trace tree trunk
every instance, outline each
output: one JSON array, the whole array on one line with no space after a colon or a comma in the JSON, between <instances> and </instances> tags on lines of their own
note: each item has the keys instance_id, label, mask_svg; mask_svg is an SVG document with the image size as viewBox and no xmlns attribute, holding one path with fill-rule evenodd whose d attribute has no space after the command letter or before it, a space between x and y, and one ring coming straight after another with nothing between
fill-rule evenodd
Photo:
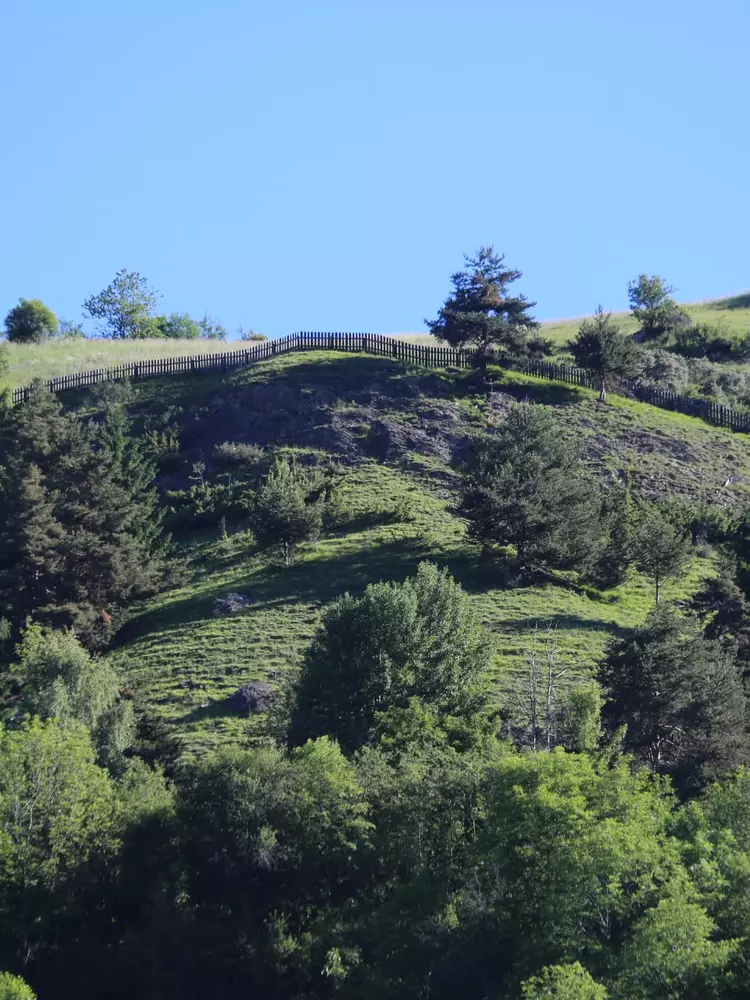
<instances>
[{"instance_id":1,"label":"tree trunk","mask_svg":"<svg viewBox=\"0 0 750 1000\"><path fill-rule=\"evenodd\" d=\"M656 605L660 604L661 582L660 575L658 573L655 575Z\"/></svg>"},{"instance_id":2,"label":"tree trunk","mask_svg":"<svg viewBox=\"0 0 750 1000\"><path fill-rule=\"evenodd\" d=\"M603 379L600 384L600 388L599 401L601 404L606 403L607 398L607 394L606 385Z\"/></svg>"}]
</instances>

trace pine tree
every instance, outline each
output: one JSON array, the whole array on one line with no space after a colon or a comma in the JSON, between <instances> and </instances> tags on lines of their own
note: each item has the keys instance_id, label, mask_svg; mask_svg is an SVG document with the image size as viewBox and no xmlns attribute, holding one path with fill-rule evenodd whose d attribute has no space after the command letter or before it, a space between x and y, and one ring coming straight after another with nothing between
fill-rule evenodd
<instances>
[{"instance_id":1,"label":"pine tree","mask_svg":"<svg viewBox=\"0 0 750 1000\"><path fill-rule=\"evenodd\" d=\"M661 589L665 580L677 578L684 572L690 556L690 540L686 533L672 523L665 510L654 503L646 508L637 519L633 535L631 549L636 567L654 582L655 590L655 604L659 604L661 597Z\"/></svg>"},{"instance_id":2,"label":"pine tree","mask_svg":"<svg viewBox=\"0 0 750 1000\"><path fill-rule=\"evenodd\" d=\"M631 378L641 370L641 357L640 350L630 337L622 333L620 327L612 321L611 313L605 314L600 305L592 320L585 320L579 329L576 339L569 344L577 365L590 371L598 381L600 392L600 402L606 402L607 392L613 380Z\"/></svg>"},{"instance_id":3,"label":"pine tree","mask_svg":"<svg viewBox=\"0 0 750 1000\"><path fill-rule=\"evenodd\" d=\"M471 535L486 545L514 546L518 567L524 569L533 563L563 567L578 567L584 564L600 537L598 491L589 478L582 474L578 454L566 441L558 424L546 408L529 404L516 404L509 409L506 418L494 434L479 443L472 460L461 506L462 513L469 519Z\"/></svg>"},{"instance_id":4,"label":"pine tree","mask_svg":"<svg viewBox=\"0 0 750 1000\"><path fill-rule=\"evenodd\" d=\"M253 530L260 544L276 548L281 552L285 566L291 566L300 543L318 538L322 526L323 508L321 501L310 496L310 483L306 476L286 459L278 459L257 495L251 514Z\"/></svg>"},{"instance_id":5,"label":"pine tree","mask_svg":"<svg viewBox=\"0 0 750 1000\"><path fill-rule=\"evenodd\" d=\"M509 295L509 287L522 276L522 272L508 267L504 264L504 255L498 255L492 246L482 246L473 257L465 256L466 267L451 276L453 291L439 311L437 320L425 322L435 337L457 348L470 347L475 351L480 364L485 367L494 349L513 358L540 351L543 345L539 339L529 336L540 326L529 313L535 304L522 296Z\"/></svg>"},{"instance_id":6,"label":"pine tree","mask_svg":"<svg viewBox=\"0 0 750 1000\"><path fill-rule=\"evenodd\" d=\"M602 717L611 731L626 726L625 745L654 770L672 775L681 789L690 790L709 778L747 762L750 757L748 737L748 708L739 668L733 653L720 642L707 640L669 607L661 604L632 636L614 643L601 666L599 679L610 695Z\"/></svg>"}]
</instances>

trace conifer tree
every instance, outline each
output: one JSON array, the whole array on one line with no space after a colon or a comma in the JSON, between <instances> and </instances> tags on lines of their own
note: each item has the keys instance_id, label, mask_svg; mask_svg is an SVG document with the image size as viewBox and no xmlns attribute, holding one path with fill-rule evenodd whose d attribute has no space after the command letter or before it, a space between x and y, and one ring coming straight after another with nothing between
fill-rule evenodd
<instances>
[{"instance_id":1,"label":"conifer tree","mask_svg":"<svg viewBox=\"0 0 750 1000\"><path fill-rule=\"evenodd\" d=\"M251 514L253 530L260 544L279 549L286 567L293 563L296 551L300 543L317 538L322 527L323 505L321 500L310 497L310 481L300 470L285 458L276 461L263 485L257 495Z\"/></svg>"},{"instance_id":2,"label":"conifer tree","mask_svg":"<svg viewBox=\"0 0 750 1000\"><path fill-rule=\"evenodd\" d=\"M611 730L626 726L625 746L656 771L673 775L681 789L690 790L709 778L748 762L750 751L748 736L748 708L740 671L732 651L719 642L707 640L668 606L660 605L633 635L612 645L600 669L600 680L609 694L602 718Z\"/></svg>"},{"instance_id":3,"label":"conifer tree","mask_svg":"<svg viewBox=\"0 0 750 1000\"><path fill-rule=\"evenodd\" d=\"M667 580L677 578L684 572L690 556L690 540L685 533L673 524L663 509L654 503L641 512L633 532L631 547L634 562L638 569L653 581L655 589L655 603L659 605L663 583Z\"/></svg>"},{"instance_id":4,"label":"conifer tree","mask_svg":"<svg viewBox=\"0 0 750 1000\"><path fill-rule=\"evenodd\" d=\"M541 351L543 345L539 339L532 336L539 326L529 312L535 306L522 295L512 296L509 287L522 276L522 272L505 266L504 255L497 254L492 246L481 246L474 256L465 255L466 268L451 276L453 291L439 311L437 320L425 322L435 337L457 348L469 347L475 351L480 364L485 367L493 351L516 357Z\"/></svg>"},{"instance_id":5,"label":"conifer tree","mask_svg":"<svg viewBox=\"0 0 750 1000\"><path fill-rule=\"evenodd\" d=\"M519 569L538 564L565 567L581 567L600 536L598 490L582 472L576 450L567 443L558 424L546 408L529 404L515 404L509 409L505 419L492 436L481 441L477 446L470 467L461 507L470 524L470 534L486 545L514 546Z\"/></svg>"},{"instance_id":6,"label":"conifer tree","mask_svg":"<svg viewBox=\"0 0 750 1000\"><path fill-rule=\"evenodd\" d=\"M591 372L597 380L600 391L600 402L606 402L607 392L613 380L630 378L638 373L641 367L640 350L630 337L622 333L620 327L612 321L611 313L605 314L599 305L593 319L583 321L576 338L569 345L577 365Z\"/></svg>"}]
</instances>

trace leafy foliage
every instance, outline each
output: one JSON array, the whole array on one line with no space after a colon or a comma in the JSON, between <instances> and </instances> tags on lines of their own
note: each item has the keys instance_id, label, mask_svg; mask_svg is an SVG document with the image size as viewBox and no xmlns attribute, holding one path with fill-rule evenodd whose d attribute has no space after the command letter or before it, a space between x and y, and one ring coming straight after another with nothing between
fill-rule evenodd
<instances>
[{"instance_id":1,"label":"leafy foliage","mask_svg":"<svg viewBox=\"0 0 750 1000\"><path fill-rule=\"evenodd\" d=\"M568 965L547 966L538 976L532 977L522 985L522 1000L606 1000L609 994L604 987L596 983L585 969L578 961Z\"/></svg>"},{"instance_id":2,"label":"leafy foliage","mask_svg":"<svg viewBox=\"0 0 750 1000\"><path fill-rule=\"evenodd\" d=\"M103 322L102 335L114 338L125 338L142 339L159 335L159 327L155 317L155 309L159 297L149 284L146 278L138 273L123 269L118 271L110 285L98 294L90 297L83 304L84 314Z\"/></svg>"},{"instance_id":3,"label":"leafy foliage","mask_svg":"<svg viewBox=\"0 0 750 1000\"><path fill-rule=\"evenodd\" d=\"M374 739L377 714L407 707L413 697L444 715L468 715L477 711L481 703L482 680L491 656L490 643L461 587L433 564L422 563L415 576L400 584L373 584L359 597L341 596L324 613L322 624L309 648L295 694L290 725L290 741L293 745L323 734L333 735L348 753Z\"/></svg>"},{"instance_id":4,"label":"leafy foliage","mask_svg":"<svg viewBox=\"0 0 750 1000\"><path fill-rule=\"evenodd\" d=\"M29 300L21 298L16 306L11 309L5 318L5 331L8 341L16 343L28 343L39 344L56 336L60 325L58 319L52 310L39 299Z\"/></svg>"},{"instance_id":5,"label":"leafy foliage","mask_svg":"<svg viewBox=\"0 0 750 1000\"><path fill-rule=\"evenodd\" d=\"M649 276L643 273L628 285L628 296L633 317L638 321L643 340L651 340L664 335L674 328L680 312L676 302L670 297L674 288L657 275Z\"/></svg>"}]
</instances>

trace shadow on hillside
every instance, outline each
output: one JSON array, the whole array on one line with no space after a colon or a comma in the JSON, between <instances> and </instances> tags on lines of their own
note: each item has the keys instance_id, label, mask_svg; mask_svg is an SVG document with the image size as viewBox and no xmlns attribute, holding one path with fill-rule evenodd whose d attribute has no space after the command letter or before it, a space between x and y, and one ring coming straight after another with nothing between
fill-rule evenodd
<instances>
[{"instance_id":1,"label":"shadow on hillside","mask_svg":"<svg viewBox=\"0 0 750 1000\"><path fill-rule=\"evenodd\" d=\"M540 642L544 643L548 628L554 638L555 630L566 631L605 631L619 638L623 638L631 634L632 630L626 627L610 621L598 618L587 618L574 614L559 613L527 618L503 619L498 624L498 631L502 634L509 632L523 633L528 634L538 629Z\"/></svg>"}]
</instances>

